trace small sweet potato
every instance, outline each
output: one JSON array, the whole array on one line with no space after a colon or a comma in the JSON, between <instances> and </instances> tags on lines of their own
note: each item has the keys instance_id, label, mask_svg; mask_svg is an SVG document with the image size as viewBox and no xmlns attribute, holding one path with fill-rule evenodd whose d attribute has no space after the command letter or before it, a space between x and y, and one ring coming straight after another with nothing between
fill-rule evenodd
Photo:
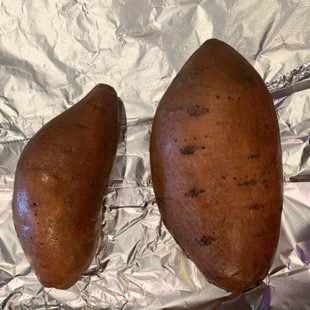
<instances>
[{"instance_id":1,"label":"small sweet potato","mask_svg":"<svg viewBox=\"0 0 310 310\"><path fill-rule=\"evenodd\" d=\"M102 215L102 200L109 175L116 152L118 137L118 105L116 93L113 88L107 85L99 84L81 101L46 124L28 143L21 154L16 170L13 200L13 218L17 234L24 251L40 281L44 286L64 289L73 285L87 268L95 255L101 231Z\"/></svg>"}]
</instances>

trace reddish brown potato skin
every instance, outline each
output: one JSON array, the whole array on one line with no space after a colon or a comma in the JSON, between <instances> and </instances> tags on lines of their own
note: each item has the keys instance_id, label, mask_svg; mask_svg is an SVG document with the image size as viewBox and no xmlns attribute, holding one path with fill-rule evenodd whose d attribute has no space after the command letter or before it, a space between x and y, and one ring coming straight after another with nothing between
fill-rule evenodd
<instances>
[{"instance_id":1,"label":"reddish brown potato skin","mask_svg":"<svg viewBox=\"0 0 310 310\"><path fill-rule=\"evenodd\" d=\"M150 153L152 179L157 202L164 222L167 228L187 255L197 266L210 282L229 291L239 293L255 287L267 274L272 262L278 240L282 205L282 175L281 152L278 124L272 100L260 76L248 62L230 46L216 39L212 39L205 42L188 60L167 90L160 102L155 115L151 136Z\"/></svg>"},{"instance_id":2,"label":"reddish brown potato skin","mask_svg":"<svg viewBox=\"0 0 310 310\"><path fill-rule=\"evenodd\" d=\"M44 286L65 289L73 285L87 268L93 259L97 248L101 230L102 216L102 200L109 175L116 152L118 136L118 109L117 96L113 88L107 85L99 84L83 99L78 103L46 124L28 143L21 154L16 171L13 199L13 217L16 231L24 251L40 281Z\"/></svg>"}]
</instances>

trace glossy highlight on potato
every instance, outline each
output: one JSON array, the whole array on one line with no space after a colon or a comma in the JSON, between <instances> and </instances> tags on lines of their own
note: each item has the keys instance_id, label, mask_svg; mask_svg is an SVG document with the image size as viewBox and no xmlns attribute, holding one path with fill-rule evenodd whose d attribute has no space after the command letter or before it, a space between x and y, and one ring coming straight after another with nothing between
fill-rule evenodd
<instances>
[{"instance_id":1,"label":"glossy highlight on potato","mask_svg":"<svg viewBox=\"0 0 310 310\"><path fill-rule=\"evenodd\" d=\"M119 126L118 115L118 101L116 93L112 87L103 84L99 84L91 90L85 98L49 122L30 139L23 151L18 162L16 171L13 198L13 216L16 232L25 253L30 263L42 285L62 289L69 288L77 281L89 266L96 252L101 232L102 214L102 200L115 156L117 147Z\"/></svg>"},{"instance_id":2,"label":"glossy highlight on potato","mask_svg":"<svg viewBox=\"0 0 310 310\"><path fill-rule=\"evenodd\" d=\"M216 39L212 39L205 42L188 60L177 75L161 99L156 112L151 133L150 154L152 179L155 195L164 224L187 255L197 266L210 282L228 291L240 293L255 287L263 280L269 271L278 242L282 207L282 173L281 150L278 123L272 100L264 83L258 73L240 54L227 44Z\"/></svg>"}]
</instances>

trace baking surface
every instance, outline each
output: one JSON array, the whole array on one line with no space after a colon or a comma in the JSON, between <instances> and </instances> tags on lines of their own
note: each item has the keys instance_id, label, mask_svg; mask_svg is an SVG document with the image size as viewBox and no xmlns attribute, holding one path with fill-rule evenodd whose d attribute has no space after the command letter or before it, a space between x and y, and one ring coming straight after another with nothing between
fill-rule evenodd
<instances>
[{"instance_id":1,"label":"baking surface","mask_svg":"<svg viewBox=\"0 0 310 310\"><path fill-rule=\"evenodd\" d=\"M308 293L310 288L310 158L309 146L310 92L310 37L308 22L310 14L309 0L279 2L273 1L190 1L186 0L150 1L127 0L123 1L5 1L0 6L0 309L88 309L92 307L100 309L293 309L301 310L310 308ZM208 283L192 262L188 260L161 222L151 183L149 159L149 139L153 117L159 100L185 61L203 42L212 37L225 41L245 56L261 75L272 94L279 121L283 153L284 185L284 202L279 246L269 275L261 286L240 296L234 296ZM11 206L15 167L20 154L27 141L48 121L80 100L96 83L107 83L115 88L125 107L122 113L122 134L104 202L106 207L101 246L87 273L73 288L64 291L41 287L25 258L13 227Z\"/></svg>"}]
</instances>

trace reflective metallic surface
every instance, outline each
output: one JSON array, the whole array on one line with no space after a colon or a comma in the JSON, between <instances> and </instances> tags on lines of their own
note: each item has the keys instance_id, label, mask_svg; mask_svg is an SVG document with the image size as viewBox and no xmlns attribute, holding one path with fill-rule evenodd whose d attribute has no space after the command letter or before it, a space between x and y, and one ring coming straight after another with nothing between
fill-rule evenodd
<instances>
[{"instance_id":1,"label":"reflective metallic surface","mask_svg":"<svg viewBox=\"0 0 310 310\"><path fill-rule=\"evenodd\" d=\"M310 113L310 35L308 23L310 12L309 1L200 1L178 0L70 1L4 1L0 2L0 304L3 309L164 309L310 309L308 293L310 288L309 258L310 222L310 149L309 143ZM283 154L284 184L284 204L280 240L271 271L264 284L240 296L234 296L208 283L194 265L183 253L161 222L151 183L148 151L151 126L156 107L162 95L188 57L207 39L215 37L230 44L246 57L262 76L273 97L279 121ZM115 88L125 107L122 117L122 131L115 163L110 178L109 187L104 198L105 218L102 228L105 234L97 254L87 273L69 290L59 290L42 287L33 273L17 239L13 224L11 207L15 168L20 154L29 139L48 121L81 99L97 83L107 83Z\"/></svg>"}]
</instances>

